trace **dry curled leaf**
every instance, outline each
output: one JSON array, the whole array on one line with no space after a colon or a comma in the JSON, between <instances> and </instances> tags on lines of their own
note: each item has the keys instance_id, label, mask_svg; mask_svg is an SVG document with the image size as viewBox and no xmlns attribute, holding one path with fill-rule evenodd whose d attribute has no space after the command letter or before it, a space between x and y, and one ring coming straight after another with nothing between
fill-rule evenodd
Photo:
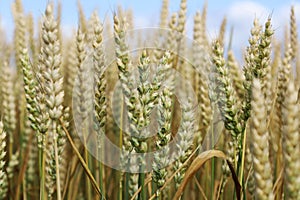
<instances>
[{"instance_id":1,"label":"dry curled leaf","mask_svg":"<svg viewBox=\"0 0 300 200\"><path fill-rule=\"evenodd\" d=\"M175 195L173 198L173 200L175 200L179 199L185 188L188 182L194 175L203 165L204 163L214 157L225 159L226 159L226 155L221 151L217 150L211 150L203 152L201 154L197 156L188 169L184 178ZM229 166L236 188L237 195L237 199L240 199L240 191L241 187L239 183L238 179L231 164L228 160L226 160Z\"/></svg>"}]
</instances>

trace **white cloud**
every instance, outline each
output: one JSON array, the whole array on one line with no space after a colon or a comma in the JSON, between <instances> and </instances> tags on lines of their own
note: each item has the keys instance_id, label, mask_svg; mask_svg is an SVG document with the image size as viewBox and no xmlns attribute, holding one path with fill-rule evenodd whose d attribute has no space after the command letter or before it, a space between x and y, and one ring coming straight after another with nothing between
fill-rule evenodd
<instances>
[{"instance_id":1,"label":"white cloud","mask_svg":"<svg viewBox=\"0 0 300 200\"><path fill-rule=\"evenodd\" d=\"M258 3L249 1L244 1L242 2L237 2L235 3L228 9L227 14L228 18L233 22L240 25L245 25L245 24L253 22L253 19L256 17L260 19L261 18L267 17L270 13L271 15L271 11L266 8L262 5Z\"/></svg>"},{"instance_id":2,"label":"white cloud","mask_svg":"<svg viewBox=\"0 0 300 200\"><path fill-rule=\"evenodd\" d=\"M241 2L237 2L233 4L227 9L226 14L228 21L229 26L233 26L234 28L234 33L233 48L238 49L239 49L243 48L247 46L247 42L249 37L251 28L252 28L254 19L257 17L262 24L272 12L262 5L258 3L254 2L247 1L243 1Z\"/></svg>"}]
</instances>

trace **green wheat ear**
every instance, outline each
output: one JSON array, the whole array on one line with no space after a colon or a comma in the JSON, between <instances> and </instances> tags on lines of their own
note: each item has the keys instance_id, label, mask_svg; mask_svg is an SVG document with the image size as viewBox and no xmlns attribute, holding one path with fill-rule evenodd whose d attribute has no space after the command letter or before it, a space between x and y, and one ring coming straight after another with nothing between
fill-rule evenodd
<instances>
[{"instance_id":1,"label":"green wheat ear","mask_svg":"<svg viewBox=\"0 0 300 200\"><path fill-rule=\"evenodd\" d=\"M226 64L225 60L223 56L223 50L218 41L215 41L213 45L213 54L212 61L215 67L216 73L216 85L217 102L221 113L225 128L231 131L233 137L236 142L243 130L243 124L239 121L238 116L238 111L236 95L231 82L229 75L229 70Z\"/></svg>"}]
</instances>

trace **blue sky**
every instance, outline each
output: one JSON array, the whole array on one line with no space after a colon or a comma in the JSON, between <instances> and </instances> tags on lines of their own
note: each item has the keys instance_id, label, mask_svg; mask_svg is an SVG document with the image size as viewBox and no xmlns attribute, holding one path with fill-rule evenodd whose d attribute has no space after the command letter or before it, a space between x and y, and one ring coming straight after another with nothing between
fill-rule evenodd
<instances>
[{"instance_id":1,"label":"blue sky","mask_svg":"<svg viewBox=\"0 0 300 200\"><path fill-rule=\"evenodd\" d=\"M226 15L228 19L228 28L234 26L234 31L235 39L232 44L236 47L241 47L247 44L247 41L254 17L257 16L260 20L262 24L271 13L273 17L273 26L276 31L276 37L282 38L284 28L289 22L289 10L291 5L296 6L296 15L298 22L298 27L300 27L300 0L262 0L258 1L226 0L207 0L208 4L208 34L210 38L216 37L222 18ZM87 17L96 9L102 18L111 17L112 12L117 9L117 5L121 5L125 8L133 8L135 24L138 27L145 27L154 26L158 24L162 0L157 0L83 0L81 2ZM78 19L77 14L77 0L61 0L63 8L62 24L65 34L70 34L72 27L76 27ZM14 0L0 0L0 9L1 23L8 33L8 37L12 35L13 29L13 24L11 12L11 5ZM42 15L48 0L23 0L24 9L26 13L32 12L36 20ZM188 16L187 29L190 35L193 25L193 16L197 10L201 10L206 0L188 0ZM177 11L181 0L170 0L169 9L171 13Z\"/></svg>"}]
</instances>

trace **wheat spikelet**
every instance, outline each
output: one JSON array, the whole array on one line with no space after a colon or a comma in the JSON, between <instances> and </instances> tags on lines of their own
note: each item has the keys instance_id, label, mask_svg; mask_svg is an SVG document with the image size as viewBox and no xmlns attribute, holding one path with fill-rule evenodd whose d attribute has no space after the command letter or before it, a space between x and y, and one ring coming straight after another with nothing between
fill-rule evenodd
<instances>
[{"instance_id":1,"label":"wheat spikelet","mask_svg":"<svg viewBox=\"0 0 300 200\"><path fill-rule=\"evenodd\" d=\"M16 151L16 152L12 154L10 160L9 160L7 168L6 167L7 175L8 179L10 179L10 183L14 177L14 175L16 168L19 164L19 151Z\"/></svg>"}]
</instances>

